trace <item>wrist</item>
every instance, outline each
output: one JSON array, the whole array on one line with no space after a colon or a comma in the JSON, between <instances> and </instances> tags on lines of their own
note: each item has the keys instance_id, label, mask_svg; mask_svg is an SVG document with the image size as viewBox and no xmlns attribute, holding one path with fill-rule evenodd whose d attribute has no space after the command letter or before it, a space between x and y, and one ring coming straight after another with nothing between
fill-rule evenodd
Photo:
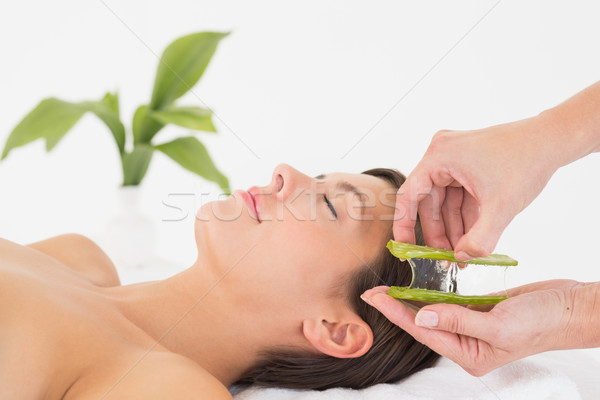
<instances>
[{"instance_id":1,"label":"wrist","mask_svg":"<svg viewBox=\"0 0 600 400\"><path fill-rule=\"evenodd\" d=\"M575 161L583 156L581 146L581 140L578 133L573 132L568 120L561 112L559 108L552 108L541 113L533 118L536 125L535 133L538 139L537 143L540 147L541 151L545 151L548 167L553 173L560 168Z\"/></svg>"},{"instance_id":2,"label":"wrist","mask_svg":"<svg viewBox=\"0 0 600 400\"><path fill-rule=\"evenodd\" d=\"M522 155L529 160L532 169L537 170L538 175L543 175L548 179L560 168L575 160L575 156L576 146L572 143L565 143L567 134L566 128L564 122L553 110L547 110L535 116L522 121L525 125L521 130L528 133L521 137L522 145ZM566 148L573 144L573 149Z\"/></svg>"},{"instance_id":3,"label":"wrist","mask_svg":"<svg viewBox=\"0 0 600 400\"><path fill-rule=\"evenodd\" d=\"M600 81L576 94L562 103L539 114L536 118L544 124L550 140L555 144L557 160L560 167L592 153L600 151Z\"/></svg>"}]
</instances>

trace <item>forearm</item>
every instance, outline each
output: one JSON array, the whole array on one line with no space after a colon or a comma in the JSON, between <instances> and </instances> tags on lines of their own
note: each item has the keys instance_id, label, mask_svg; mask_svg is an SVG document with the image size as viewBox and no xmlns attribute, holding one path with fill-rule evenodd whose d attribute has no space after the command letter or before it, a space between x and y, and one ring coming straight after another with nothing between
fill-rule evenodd
<instances>
[{"instance_id":1,"label":"forearm","mask_svg":"<svg viewBox=\"0 0 600 400\"><path fill-rule=\"evenodd\" d=\"M543 112L537 117L545 129L540 133L544 138L544 145L553 147L552 155L555 168L559 168L591 153L600 151L600 82L598 82L576 94L562 103L550 109Z\"/></svg>"}]
</instances>

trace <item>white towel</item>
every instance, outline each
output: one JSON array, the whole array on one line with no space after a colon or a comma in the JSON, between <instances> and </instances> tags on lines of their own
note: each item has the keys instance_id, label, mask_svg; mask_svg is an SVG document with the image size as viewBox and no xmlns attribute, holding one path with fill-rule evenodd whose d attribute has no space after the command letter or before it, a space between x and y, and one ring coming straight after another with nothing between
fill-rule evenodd
<instances>
[{"instance_id":1,"label":"white towel","mask_svg":"<svg viewBox=\"0 0 600 400\"><path fill-rule=\"evenodd\" d=\"M547 366L540 361L529 359L514 362L496 370L480 378L469 375L456 364L442 357L435 366L419 372L396 384L381 384L360 390L338 388L321 391L249 387L234 396L235 400L373 400L427 400L431 399L458 400L576 400L581 399L576 383L568 376L557 368Z\"/></svg>"}]
</instances>

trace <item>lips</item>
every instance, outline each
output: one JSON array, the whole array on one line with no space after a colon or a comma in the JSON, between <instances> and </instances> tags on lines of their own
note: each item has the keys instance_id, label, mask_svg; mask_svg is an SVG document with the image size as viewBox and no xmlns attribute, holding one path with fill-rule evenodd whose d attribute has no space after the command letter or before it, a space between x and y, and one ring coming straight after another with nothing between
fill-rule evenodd
<instances>
[{"instance_id":1,"label":"lips","mask_svg":"<svg viewBox=\"0 0 600 400\"><path fill-rule=\"evenodd\" d=\"M235 193L239 195L243 200L246 204L250 213L250 215L260 223L261 222L257 208L255 195L253 195L251 191L245 192L247 191L237 190Z\"/></svg>"}]
</instances>

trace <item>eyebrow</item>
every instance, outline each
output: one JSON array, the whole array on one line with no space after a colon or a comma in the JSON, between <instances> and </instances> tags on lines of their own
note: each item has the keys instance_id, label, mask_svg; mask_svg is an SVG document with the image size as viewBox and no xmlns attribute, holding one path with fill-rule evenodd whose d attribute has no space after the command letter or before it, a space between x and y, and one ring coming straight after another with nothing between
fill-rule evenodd
<instances>
[{"instance_id":1,"label":"eyebrow","mask_svg":"<svg viewBox=\"0 0 600 400\"><path fill-rule=\"evenodd\" d=\"M339 181L335 184L336 189L340 190L346 193L351 192L359 198L361 204L360 209L361 215L364 215L364 211L366 206L364 198L365 194L359 190L356 186L347 181ZM325 179L327 174L321 174L315 177L317 179Z\"/></svg>"}]
</instances>

